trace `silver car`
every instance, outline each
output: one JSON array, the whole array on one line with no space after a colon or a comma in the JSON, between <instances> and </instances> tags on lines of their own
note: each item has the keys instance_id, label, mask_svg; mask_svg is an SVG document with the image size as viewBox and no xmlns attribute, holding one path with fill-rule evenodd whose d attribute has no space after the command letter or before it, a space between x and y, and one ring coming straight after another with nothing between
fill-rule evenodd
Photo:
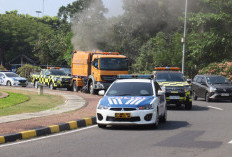
<instances>
[{"instance_id":1,"label":"silver car","mask_svg":"<svg viewBox=\"0 0 232 157\"><path fill-rule=\"evenodd\" d=\"M28 84L28 82L26 78L21 77L18 75L12 72L0 72L0 85L13 86L19 86L26 87Z\"/></svg>"}]
</instances>

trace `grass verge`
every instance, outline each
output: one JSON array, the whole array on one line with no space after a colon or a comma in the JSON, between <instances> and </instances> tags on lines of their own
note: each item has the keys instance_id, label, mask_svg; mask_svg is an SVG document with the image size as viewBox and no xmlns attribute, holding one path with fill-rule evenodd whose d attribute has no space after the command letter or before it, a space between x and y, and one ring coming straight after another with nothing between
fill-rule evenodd
<instances>
[{"instance_id":1,"label":"grass verge","mask_svg":"<svg viewBox=\"0 0 232 157\"><path fill-rule=\"evenodd\" d=\"M28 99L28 100L21 103L9 106L2 108L0 108L0 116L15 115L13 114L29 113L38 112L50 109L62 104L65 102L65 98L61 96L57 95L52 95L46 94L42 95L38 95L37 92L25 91L18 90L4 89L4 91L9 93L10 96L12 94L10 93L21 94L27 97ZM14 95L13 98L13 99L17 99ZM7 97L2 99L6 99L7 101Z\"/></svg>"},{"instance_id":2,"label":"grass verge","mask_svg":"<svg viewBox=\"0 0 232 157\"><path fill-rule=\"evenodd\" d=\"M1 109L15 105L22 103L28 100L29 98L29 97L23 94L10 92L6 92L8 93L8 97L0 99L0 109Z\"/></svg>"}]
</instances>

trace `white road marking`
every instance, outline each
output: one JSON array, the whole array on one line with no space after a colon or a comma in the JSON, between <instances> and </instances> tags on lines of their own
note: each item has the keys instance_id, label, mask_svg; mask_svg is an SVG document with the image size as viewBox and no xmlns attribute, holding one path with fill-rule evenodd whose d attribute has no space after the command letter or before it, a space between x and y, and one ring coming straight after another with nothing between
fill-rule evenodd
<instances>
[{"instance_id":1,"label":"white road marking","mask_svg":"<svg viewBox=\"0 0 232 157\"><path fill-rule=\"evenodd\" d=\"M232 140L229 142L227 143L232 144Z\"/></svg>"},{"instance_id":2,"label":"white road marking","mask_svg":"<svg viewBox=\"0 0 232 157\"><path fill-rule=\"evenodd\" d=\"M217 107L209 106L207 107L219 110L224 110L222 109Z\"/></svg>"},{"instance_id":3,"label":"white road marking","mask_svg":"<svg viewBox=\"0 0 232 157\"><path fill-rule=\"evenodd\" d=\"M16 142L17 143L12 143L1 145L0 144L0 148L10 146L16 145L24 143L27 143L40 140L49 138L59 136L65 135L81 131L95 127L97 127L97 125L95 125L87 127L74 130L66 132L54 134L52 136L52 134L42 137L40 137L36 138L36 137L33 139L28 140L24 141Z\"/></svg>"}]
</instances>

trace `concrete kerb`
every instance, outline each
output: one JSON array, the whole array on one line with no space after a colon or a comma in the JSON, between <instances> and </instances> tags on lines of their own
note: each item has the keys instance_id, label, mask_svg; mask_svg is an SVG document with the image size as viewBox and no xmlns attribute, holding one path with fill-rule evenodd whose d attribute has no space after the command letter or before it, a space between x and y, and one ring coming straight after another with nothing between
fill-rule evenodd
<instances>
[{"instance_id":1,"label":"concrete kerb","mask_svg":"<svg viewBox=\"0 0 232 157\"><path fill-rule=\"evenodd\" d=\"M17 141L18 140L27 139L47 135L64 131L66 131L83 127L96 124L96 117L92 117L90 118L86 118L59 124L41 128L38 128L33 130L29 130L17 133L0 136L0 144ZM69 95L69 96L62 93L62 94L66 99L65 103L57 108L58 109L49 110L36 113L29 113L16 115L1 117L0 123L8 122L13 121L27 119L39 117L44 116L53 115L50 113L56 114L70 111L72 110L81 108L86 105L86 103L84 99L80 100L79 101ZM60 94L53 91L46 91L46 93L51 94ZM74 101L79 104L76 108L72 106L74 102ZM17 88L15 89L24 90L28 90L32 91L32 89L23 89ZM61 112L57 112L61 110L63 111ZM67 99L68 99L70 100L68 102Z\"/></svg>"},{"instance_id":2,"label":"concrete kerb","mask_svg":"<svg viewBox=\"0 0 232 157\"><path fill-rule=\"evenodd\" d=\"M80 119L75 121L71 121L66 123L62 123L57 125L47 126L49 127L40 128L33 130L29 130L13 134L6 135L2 136L0 136L0 144L6 143L9 142L13 142L19 140L32 138L41 136L45 136L47 135L69 130L76 129L83 127L84 127L96 124L96 117L90 117L92 118L88 118Z\"/></svg>"}]
</instances>

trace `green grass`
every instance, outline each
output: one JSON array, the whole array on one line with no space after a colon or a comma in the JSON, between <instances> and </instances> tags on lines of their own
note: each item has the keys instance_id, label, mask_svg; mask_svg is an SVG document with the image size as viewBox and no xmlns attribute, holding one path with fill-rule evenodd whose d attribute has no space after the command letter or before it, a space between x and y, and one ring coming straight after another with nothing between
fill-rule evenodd
<instances>
[{"instance_id":1,"label":"green grass","mask_svg":"<svg viewBox=\"0 0 232 157\"><path fill-rule=\"evenodd\" d=\"M19 104L28 100L29 98L29 97L23 94L17 93L7 92L5 93L8 93L8 97L0 99L0 109L1 109L15 105Z\"/></svg>"},{"instance_id":2,"label":"green grass","mask_svg":"<svg viewBox=\"0 0 232 157\"><path fill-rule=\"evenodd\" d=\"M4 90L10 95L6 98L4 98L0 99L0 103L0 106L3 106L4 104L4 107L0 107L0 112L0 116L15 115L13 114L29 113L38 112L50 109L62 104L66 101L65 100L62 96L56 95L52 95L46 94L42 95L38 95L37 92L26 91L14 90L7 90L8 91ZM16 102L16 100L23 100L23 97L27 99L20 103L16 103ZM11 102L11 105L5 105L8 104ZM14 102L15 104L12 105L12 102ZM5 101L3 102L1 102L1 101Z\"/></svg>"}]
</instances>

